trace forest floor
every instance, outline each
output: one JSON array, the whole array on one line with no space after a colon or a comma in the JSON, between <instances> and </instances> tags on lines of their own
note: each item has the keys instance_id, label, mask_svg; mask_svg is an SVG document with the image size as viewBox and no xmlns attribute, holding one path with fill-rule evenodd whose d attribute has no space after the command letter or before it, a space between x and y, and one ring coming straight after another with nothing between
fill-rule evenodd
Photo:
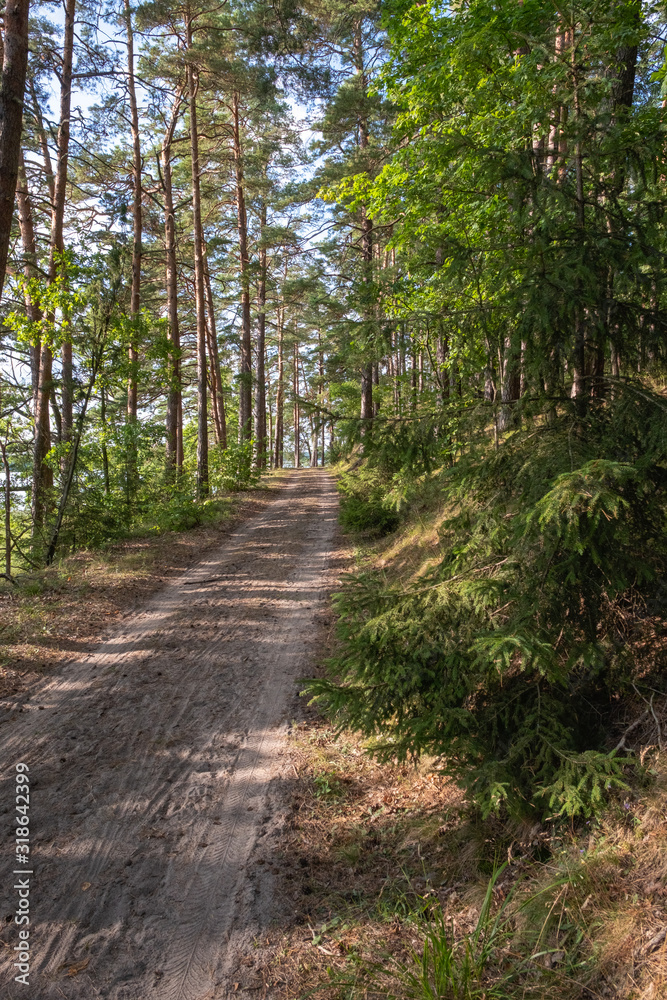
<instances>
[{"instance_id":1,"label":"forest floor","mask_svg":"<svg viewBox=\"0 0 667 1000\"><path fill-rule=\"evenodd\" d=\"M503 996L603 1000L656 1000L667 995L667 771L658 754L652 783L636 788L585 832L512 828L471 820L461 794L430 762L378 764L355 734L337 734L299 694L301 678L319 671L335 644L330 596L343 570L372 561L412 571L434 552L427 521L355 555L338 533L335 479L323 469L269 476L266 488L238 498L217 524L155 539L134 539L105 552L80 554L32 581L34 593L4 591L5 693L0 702L0 746L5 766L0 814L4 927L0 928L0 992L11 1000L94 1000L343 1000L414 995L404 989L405 977L439 913L458 942L474 929L491 872L503 860L509 861L493 891L496 911L517 892L540 901L523 921L545 929L541 958L529 959L527 980ZM31 782L31 969L29 990L14 981L14 764L28 763Z\"/></svg>"},{"instance_id":2,"label":"forest floor","mask_svg":"<svg viewBox=\"0 0 667 1000\"><path fill-rule=\"evenodd\" d=\"M305 711L298 698L299 680L314 664L330 615L327 597L338 573L337 496L333 477L324 470L286 473L275 489L242 503L241 521L216 544L209 528L167 559L155 554L137 586L147 599L143 611L127 613L93 651L88 648L103 618L138 600L129 581L113 596L94 592L81 595L83 624L78 628L64 588L55 598L48 649L62 650L57 634L73 633L66 664L50 663L43 678L27 675L19 655L11 663L15 692L4 699L0 721L1 756L5 764L1 802L4 918L0 974L3 997L32 999L178 1000L257 995L258 982L239 983L238 969L256 968L263 931L299 919L293 902L280 894L281 867L262 864L264 845L280 838L297 778L287 745L287 723ZM31 782L30 987L14 982L16 924L14 775L16 762L27 763ZM26 642L35 645L34 631L24 626Z\"/></svg>"},{"instance_id":3,"label":"forest floor","mask_svg":"<svg viewBox=\"0 0 667 1000\"><path fill-rule=\"evenodd\" d=\"M260 489L226 495L216 500L214 515L204 523L188 530L157 533L140 533L97 550L81 550L58 561L48 568L29 571L19 576L20 587L0 580L0 710L20 709L25 692L70 660L92 651L102 640L112 625L142 609L154 594L180 575L210 550L220 546L238 524L262 512L282 487L284 473L275 471L263 479Z\"/></svg>"}]
</instances>

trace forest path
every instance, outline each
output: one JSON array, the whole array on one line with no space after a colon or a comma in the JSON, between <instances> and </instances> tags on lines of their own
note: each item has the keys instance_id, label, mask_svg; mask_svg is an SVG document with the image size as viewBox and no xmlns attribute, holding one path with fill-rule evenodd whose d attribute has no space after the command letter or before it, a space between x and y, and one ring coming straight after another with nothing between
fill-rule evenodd
<instances>
[{"instance_id":1,"label":"forest path","mask_svg":"<svg viewBox=\"0 0 667 1000\"><path fill-rule=\"evenodd\" d=\"M17 761L28 763L31 781L30 986L14 982L15 953L5 946L0 955L0 993L11 1000L62 998L69 1000L207 1000L232 994L233 944L267 922L282 902L273 900L268 865L254 880L244 868L256 842L272 825L269 783L280 773L289 704L315 653L316 619L333 581L330 566L336 532L337 497L333 478L324 470L291 471L276 499L260 514L240 525L221 546L152 598L144 612L128 619L92 654L71 664L36 691L20 717L0 730L3 919L16 910L14 775ZM16 926L2 937L16 943Z\"/></svg>"}]
</instances>

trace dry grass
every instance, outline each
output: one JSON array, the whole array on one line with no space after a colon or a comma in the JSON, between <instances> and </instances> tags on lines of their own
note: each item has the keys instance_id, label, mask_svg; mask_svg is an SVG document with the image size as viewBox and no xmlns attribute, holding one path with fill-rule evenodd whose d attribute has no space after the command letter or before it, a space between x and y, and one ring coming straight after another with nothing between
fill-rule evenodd
<instances>
[{"instance_id":1,"label":"dry grass","mask_svg":"<svg viewBox=\"0 0 667 1000\"><path fill-rule=\"evenodd\" d=\"M401 989L395 968L419 950L437 912L442 914L455 939L461 942L475 927L493 863L510 860L493 890L496 911L507 899L509 922L506 943L497 960L523 968L520 977L508 990L507 997L576 1000L657 1000L667 995L667 759L653 750L651 785L612 805L601 823L576 831L508 828L476 823L467 818L460 792L423 761L418 767L373 762L356 736L344 733L338 740L322 719L295 725L291 739L295 777L289 818L269 859L294 920L263 939L252 974L263 983L260 996L290 999L313 996L336 1000L370 1000Z\"/></svg>"},{"instance_id":2,"label":"dry grass","mask_svg":"<svg viewBox=\"0 0 667 1000\"><path fill-rule=\"evenodd\" d=\"M285 892L296 912L292 928L271 934L272 957L265 977L276 995L294 998L310 990L333 996L329 975L353 975L361 963L374 961L381 952L404 958L418 938L419 926L434 904L446 905L448 898L457 899L467 884L462 865L456 874L446 864L445 834L458 826L462 795L424 760L420 765L379 765L366 754L361 740L349 733L336 740L329 726L321 720L298 724L292 731L292 761L296 774L289 818L280 838L279 871Z\"/></svg>"}]
</instances>

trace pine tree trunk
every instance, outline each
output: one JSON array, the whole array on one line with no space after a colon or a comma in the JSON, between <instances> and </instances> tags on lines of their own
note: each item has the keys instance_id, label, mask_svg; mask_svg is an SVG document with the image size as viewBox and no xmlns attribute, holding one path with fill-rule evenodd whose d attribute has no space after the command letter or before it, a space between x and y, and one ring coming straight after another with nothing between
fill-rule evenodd
<instances>
[{"instance_id":1,"label":"pine tree trunk","mask_svg":"<svg viewBox=\"0 0 667 1000\"><path fill-rule=\"evenodd\" d=\"M43 463L51 447L50 412L49 407L52 390L52 351L43 343L40 350L39 369L39 381L35 414L35 436L33 452L32 515L33 538L43 526L45 511L46 496L53 485L53 474L51 468Z\"/></svg>"},{"instance_id":2,"label":"pine tree trunk","mask_svg":"<svg viewBox=\"0 0 667 1000\"><path fill-rule=\"evenodd\" d=\"M106 443L107 429L106 402L106 392L103 384L100 390L100 418L102 430L102 440L101 449L102 453L105 494L110 496L110 478L108 452Z\"/></svg>"},{"instance_id":3,"label":"pine tree trunk","mask_svg":"<svg viewBox=\"0 0 667 1000\"><path fill-rule=\"evenodd\" d=\"M298 369L299 361L299 352L298 343L295 341L293 351L293 411L294 433L294 468L300 468L301 454L300 429L299 383L299 373Z\"/></svg>"},{"instance_id":4,"label":"pine tree trunk","mask_svg":"<svg viewBox=\"0 0 667 1000\"><path fill-rule=\"evenodd\" d=\"M514 415L513 408L509 404L517 401L520 396L520 373L519 360L509 337L504 339L504 348L499 361L501 383L500 394L502 405L499 412L498 421L498 431L503 432L509 429L514 424Z\"/></svg>"},{"instance_id":5,"label":"pine tree trunk","mask_svg":"<svg viewBox=\"0 0 667 1000\"><path fill-rule=\"evenodd\" d=\"M198 416L197 451L197 494L200 499L207 496L209 491L208 474L207 374L204 244L201 214L199 144L197 111L198 71L189 62L187 68L189 93L192 184L193 229L195 276L196 336L197 350L197 394ZM186 24L186 37L188 50L192 47L191 21L187 19Z\"/></svg>"},{"instance_id":6,"label":"pine tree trunk","mask_svg":"<svg viewBox=\"0 0 667 1000\"><path fill-rule=\"evenodd\" d=\"M265 359L266 307L266 289L267 255L266 247L261 246L259 256L260 269L258 287L257 377L254 416L255 467L263 470L266 466L266 457L267 453ZM261 225L260 240L266 226L267 215L265 202L263 202L261 212Z\"/></svg>"},{"instance_id":7,"label":"pine tree trunk","mask_svg":"<svg viewBox=\"0 0 667 1000\"><path fill-rule=\"evenodd\" d=\"M277 358L278 366L277 377L276 408L274 438L274 468L283 468L284 456L284 340L283 335L284 313L284 307L281 303L278 309L277 321L278 345L278 354Z\"/></svg>"},{"instance_id":8,"label":"pine tree trunk","mask_svg":"<svg viewBox=\"0 0 667 1000\"><path fill-rule=\"evenodd\" d=\"M240 363L239 406L239 443L249 439L252 429L252 359L248 247L247 236L247 221L244 185L243 158L240 127L239 93L235 91L233 95L232 117L233 124L234 157L236 176L236 196L240 267L242 327Z\"/></svg>"},{"instance_id":9,"label":"pine tree trunk","mask_svg":"<svg viewBox=\"0 0 667 1000\"><path fill-rule=\"evenodd\" d=\"M310 467L315 469L318 465L318 430L314 419L310 417L311 430L310 449Z\"/></svg>"},{"instance_id":10,"label":"pine tree trunk","mask_svg":"<svg viewBox=\"0 0 667 1000\"><path fill-rule=\"evenodd\" d=\"M362 263L362 280L366 290L364 310L367 321L373 312L369 297L370 284L372 277L372 261L373 253L372 234L373 226L372 221L367 215L366 210L362 209L361 231ZM361 434L364 435L369 428L373 416L372 365L368 364L363 367L361 374L361 399L360 404ZM365 101L367 94L367 81L365 72L362 33L362 23L360 19L355 25L353 42L354 58L363 100ZM363 110L358 119L358 144L361 151L369 146L368 120Z\"/></svg>"},{"instance_id":11,"label":"pine tree trunk","mask_svg":"<svg viewBox=\"0 0 667 1000\"><path fill-rule=\"evenodd\" d=\"M0 449L4 471L5 480L4 497L4 547L5 551L4 572L6 579L11 580L11 552L12 548L11 531L11 472L7 454L6 442L0 441Z\"/></svg>"},{"instance_id":12,"label":"pine tree trunk","mask_svg":"<svg viewBox=\"0 0 667 1000\"><path fill-rule=\"evenodd\" d=\"M44 463L51 446L50 404L53 399L52 352L48 345L37 343L33 348L34 431L31 507L33 544L43 528L46 510L46 501L53 484L53 473L51 468ZM21 189L18 193L19 221L25 254L32 262L36 262L37 254L33 219L23 161L21 163ZM28 80L28 86L31 94L34 114L44 165L44 169L53 213L55 199L55 180L49 148L41 111L33 80ZM40 311L32 302L25 301L29 318L33 321L40 319ZM30 277L36 268L26 266L26 277Z\"/></svg>"},{"instance_id":13,"label":"pine tree trunk","mask_svg":"<svg viewBox=\"0 0 667 1000\"><path fill-rule=\"evenodd\" d=\"M127 75L131 130L133 150L132 167L132 178L133 200L132 207L133 227L132 276L130 306L130 318L135 322L139 319L140 310L142 247L142 186L141 177L142 165L138 109L136 93L134 66L134 43L132 23L132 15L129 0L124 0L127 52ZM138 352L136 334L134 334L129 349L130 374L128 384L127 415L129 424L136 424L137 416L137 378ZM132 478L136 475L136 444L133 439L130 444L130 452L129 459Z\"/></svg>"},{"instance_id":14,"label":"pine tree trunk","mask_svg":"<svg viewBox=\"0 0 667 1000\"><path fill-rule=\"evenodd\" d=\"M62 65L61 72L60 117L57 140L57 154L51 224L51 247L49 269L49 279L52 283L57 278L61 265L59 257L64 251L63 229L68 175L71 105L73 52L74 40L75 0L66 0ZM71 440L73 425L73 392L72 345L69 339L63 343L61 358L62 364L62 401L60 439L65 442Z\"/></svg>"},{"instance_id":15,"label":"pine tree trunk","mask_svg":"<svg viewBox=\"0 0 667 1000\"><path fill-rule=\"evenodd\" d=\"M176 252L175 219L171 161L171 148L182 97L180 88L175 97L171 119L161 147L162 177L164 192L165 259L167 306L170 345L169 366L169 385L166 420L166 470L168 479L180 476L182 469L182 444L179 452L179 435L182 442L182 429L180 425L181 406L180 335L178 308L178 274Z\"/></svg>"},{"instance_id":16,"label":"pine tree trunk","mask_svg":"<svg viewBox=\"0 0 667 1000\"><path fill-rule=\"evenodd\" d=\"M318 328L319 366L319 390L320 406L324 406L324 358L322 348L322 343L321 330ZM321 432L321 465L325 466L325 422L322 415L320 428Z\"/></svg>"},{"instance_id":17,"label":"pine tree trunk","mask_svg":"<svg viewBox=\"0 0 667 1000\"><path fill-rule=\"evenodd\" d=\"M571 393L576 402L577 413L581 416L586 412L587 405L585 399L587 392L585 365L586 345L586 327L582 305L578 302L575 307L575 317L574 330L575 336L572 360L573 380ZM585 211L583 169L583 155L579 139L575 145L576 216L576 224L581 234L582 244L585 231ZM570 52L573 81L573 100L577 124L582 116L579 101L579 68L577 64L577 51L573 33L570 39ZM577 298L581 290L577 289Z\"/></svg>"},{"instance_id":18,"label":"pine tree trunk","mask_svg":"<svg viewBox=\"0 0 667 1000\"><path fill-rule=\"evenodd\" d=\"M23 150L21 148L20 153L18 179L16 195L19 222L24 258L24 276L28 282L38 276L37 261L37 254L34 223L31 200L27 182ZM36 412L38 392L40 352L41 346L39 340L32 344L30 350L33 405L33 416ZM24 295L25 299L26 315L31 323L37 323L41 318L41 310L26 291Z\"/></svg>"},{"instance_id":19,"label":"pine tree trunk","mask_svg":"<svg viewBox=\"0 0 667 1000\"><path fill-rule=\"evenodd\" d=\"M40 148L44 164L44 171L48 189L51 206L52 209L55 196L55 183L54 174L46 130L44 126L43 116L33 80L29 77L28 82L28 87L31 97L35 126L40 143Z\"/></svg>"},{"instance_id":20,"label":"pine tree trunk","mask_svg":"<svg viewBox=\"0 0 667 1000\"><path fill-rule=\"evenodd\" d=\"M444 406L445 401L449 395L449 381L445 374L445 365L447 360L448 350L448 342L446 337L442 336L438 336L436 346L437 379L439 387L439 402ZM492 363L490 360L489 364L491 367ZM496 394L494 390L493 396Z\"/></svg>"},{"instance_id":21,"label":"pine tree trunk","mask_svg":"<svg viewBox=\"0 0 667 1000\"><path fill-rule=\"evenodd\" d=\"M211 388L212 406L216 444L223 450L227 448L227 440L226 417L222 379L221 375L215 315L207 252L204 244L204 264L205 290L207 309L207 335L211 375Z\"/></svg>"},{"instance_id":22,"label":"pine tree trunk","mask_svg":"<svg viewBox=\"0 0 667 1000\"><path fill-rule=\"evenodd\" d=\"M34 429L32 499L31 497L33 538L43 525L45 510L45 495L53 486L52 470L43 463L51 445L50 434L49 404L52 376L52 355L50 349L39 342L31 346L31 362L33 390ZM19 222L25 259L24 272L28 280L36 276L37 252L32 208L25 171L23 155L21 150L17 194ZM38 322L41 318L41 311L26 293L26 312L31 322Z\"/></svg>"},{"instance_id":23,"label":"pine tree trunk","mask_svg":"<svg viewBox=\"0 0 667 1000\"><path fill-rule=\"evenodd\" d=\"M4 34L2 58L2 80L0 88L0 297L3 289L10 241L21 146L22 122L28 51L28 22L29 0L7 0L4 12Z\"/></svg>"}]
</instances>

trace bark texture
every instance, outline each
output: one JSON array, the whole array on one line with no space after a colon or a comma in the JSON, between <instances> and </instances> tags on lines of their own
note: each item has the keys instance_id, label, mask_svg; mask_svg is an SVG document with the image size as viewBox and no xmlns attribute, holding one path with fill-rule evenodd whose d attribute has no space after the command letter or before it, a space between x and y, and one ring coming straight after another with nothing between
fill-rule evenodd
<instances>
[{"instance_id":1,"label":"bark texture","mask_svg":"<svg viewBox=\"0 0 667 1000\"><path fill-rule=\"evenodd\" d=\"M2 65L2 82L0 88L0 296L4 284L10 240L20 156L23 109L28 53L28 20L29 0L8 0L4 12L4 47Z\"/></svg>"},{"instance_id":2,"label":"bark texture","mask_svg":"<svg viewBox=\"0 0 667 1000\"><path fill-rule=\"evenodd\" d=\"M267 441L265 354L267 253L266 247L262 245L259 255L260 270L259 275L257 303L258 314L257 335L257 357L255 405L254 413L255 465L257 469L265 469L267 462ZM267 219L266 205L263 201L261 212L261 233L265 230Z\"/></svg>"},{"instance_id":3,"label":"bark texture","mask_svg":"<svg viewBox=\"0 0 667 1000\"><path fill-rule=\"evenodd\" d=\"M216 444L220 446L223 450L227 448L227 438L226 417L223 386L220 365L215 314L208 257L205 252L205 290L207 310L207 336L210 365L210 374L212 406Z\"/></svg>"},{"instance_id":4,"label":"bark texture","mask_svg":"<svg viewBox=\"0 0 667 1000\"><path fill-rule=\"evenodd\" d=\"M168 127L163 140L160 155L164 200L165 255L167 306L170 348L169 365L169 384L166 420L166 455L167 477L172 479L182 471L183 454L182 450L180 344L180 333L178 309L178 273L176 251L175 212L173 198L171 151L175 129L181 105L182 94L179 88L176 94Z\"/></svg>"},{"instance_id":5,"label":"bark texture","mask_svg":"<svg viewBox=\"0 0 667 1000\"><path fill-rule=\"evenodd\" d=\"M75 10L75 0L66 0L60 99L60 116L57 140L57 154L51 224L51 240L49 274L50 282L56 281L61 267L60 255L64 252L63 230L67 188L70 132ZM66 339L62 348L62 377L61 440L67 441L71 440L73 424L72 342Z\"/></svg>"},{"instance_id":6,"label":"bark texture","mask_svg":"<svg viewBox=\"0 0 667 1000\"><path fill-rule=\"evenodd\" d=\"M236 179L236 195L241 287L241 311L242 327L240 361L239 406L239 443L248 440L251 436L252 404L252 376L249 265L247 230L247 218L245 201L243 155L240 126L240 113L239 94L235 91L233 95L232 112L234 156Z\"/></svg>"},{"instance_id":7,"label":"bark texture","mask_svg":"<svg viewBox=\"0 0 667 1000\"><path fill-rule=\"evenodd\" d=\"M127 60L127 79L133 152L132 165L132 181L133 197L132 210L133 224L132 277L130 307L131 318L136 321L140 313L142 248L142 164L138 108L136 92L134 65L134 42L132 22L132 14L129 0L124 0L126 28ZM137 422L137 379L138 349L135 337L129 347L130 374L128 385L127 416L131 423ZM136 454L132 449L132 459L136 467Z\"/></svg>"},{"instance_id":8,"label":"bark texture","mask_svg":"<svg viewBox=\"0 0 667 1000\"><path fill-rule=\"evenodd\" d=\"M277 320L277 332L278 350L277 365L278 363L276 394L276 409L274 439L274 468L283 468L284 458L284 336L283 332L284 320L284 305L281 303L278 309Z\"/></svg>"},{"instance_id":9,"label":"bark texture","mask_svg":"<svg viewBox=\"0 0 667 1000\"><path fill-rule=\"evenodd\" d=\"M189 97L192 182L193 236L194 246L197 365L197 395L198 417L197 452L197 493L200 498L208 495L208 446L206 328L204 247L201 208L199 147L197 109L198 71L190 61L187 67ZM187 49L192 47L192 34L191 21L186 22Z\"/></svg>"},{"instance_id":10,"label":"bark texture","mask_svg":"<svg viewBox=\"0 0 667 1000\"><path fill-rule=\"evenodd\" d=\"M298 343L295 341L293 351L293 413L294 435L294 467L299 469L301 462L300 420L299 391L299 350Z\"/></svg>"}]
</instances>

